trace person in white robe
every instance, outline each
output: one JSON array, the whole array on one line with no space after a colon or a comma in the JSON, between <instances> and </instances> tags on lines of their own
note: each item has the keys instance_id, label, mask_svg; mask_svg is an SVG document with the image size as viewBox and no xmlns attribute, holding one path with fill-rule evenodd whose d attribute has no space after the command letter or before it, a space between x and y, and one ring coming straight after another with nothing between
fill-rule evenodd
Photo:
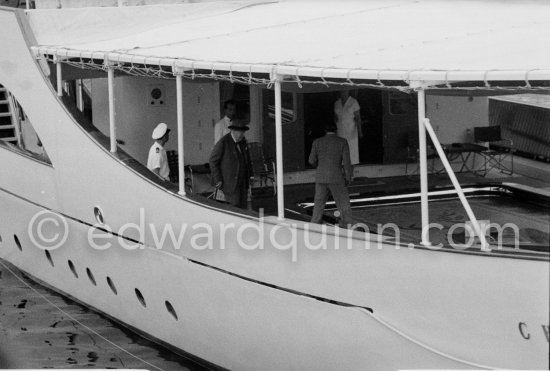
<instances>
[{"instance_id":1,"label":"person in white robe","mask_svg":"<svg viewBox=\"0 0 550 371\"><path fill-rule=\"evenodd\" d=\"M351 96L349 90L340 91L340 96L334 104L334 110L338 136L345 138L348 142L350 152L351 164L354 165L359 163L359 139L363 137L361 125L360 108L359 104L356 99Z\"/></svg>"}]
</instances>

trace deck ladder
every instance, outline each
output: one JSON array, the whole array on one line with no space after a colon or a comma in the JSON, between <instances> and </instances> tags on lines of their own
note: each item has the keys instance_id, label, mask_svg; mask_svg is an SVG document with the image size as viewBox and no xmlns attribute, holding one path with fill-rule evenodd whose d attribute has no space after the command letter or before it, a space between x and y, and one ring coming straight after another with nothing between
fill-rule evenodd
<instances>
[{"instance_id":1,"label":"deck ladder","mask_svg":"<svg viewBox=\"0 0 550 371\"><path fill-rule=\"evenodd\" d=\"M20 132L16 104L11 94L4 86L0 85L0 139L14 144L18 144L20 139Z\"/></svg>"}]
</instances>

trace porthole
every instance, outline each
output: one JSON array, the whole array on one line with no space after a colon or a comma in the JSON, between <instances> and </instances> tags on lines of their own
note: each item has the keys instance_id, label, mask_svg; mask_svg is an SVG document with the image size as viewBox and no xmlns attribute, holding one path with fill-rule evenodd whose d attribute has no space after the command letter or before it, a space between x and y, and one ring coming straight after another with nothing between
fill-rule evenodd
<instances>
[{"instance_id":1,"label":"porthole","mask_svg":"<svg viewBox=\"0 0 550 371\"><path fill-rule=\"evenodd\" d=\"M167 310L172 316L175 320L178 320L178 317L176 312L172 305L169 301L165 301L165 305Z\"/></svg>"},{"instance_id":2,"label":"porthole","mask_svg":"<svg viewBox=\"0 0 550 371\"><path fill-rule=\"evenodd\" d=\"M16 245L18 249L22 252L22 247L20 242L17 236L17 235L14 234L14 240Z\"/></svg>"},{"instance_id":3,"label":"porthole","mask_svg":"<svg viewBox=\"0 0 550 371\"><path fill-rule=\"evenodd\" d=\"M116 287L110 277L108 277L106 278L108 285L114 294L117 295L117 291Z\"/></svg>"},{"instance_id":4,"label":"porthole","mask_svg":"<svg viewBox=\"0 0 550 371\"><path fill-rule=\"evenodd\" d=\"M54 263L50 253L48 250L45 250L45 254L48 260L52 267L54 267Z\"/></svg>"},{"instance_id":5,"label":"porthole","mask_svg":"<svg viewBox=\"0 0 550 371\"><path fill-rule=\"evenodd\" d=\"M70 260L68 260L68 265L71 271L75 277L76 278L78 278L79 277L77 272L76 271L75 267L72 261Z\"/></svg>"},{"instance_id":6,"label":"porthole","mask_svg":"<svg viewBox=\"0 0 550 371\"><path fill-rule=\"evenodd\" d=\"M94 286L96 286L96 282L94 277L90 269L88 268L86 268L86 272L89 279Z\"/></svg>"},{"instance_id":7,"label":"porthole","mask_svg":"<svg viewBox=\"0 0 550 371\"><path fill-rule=\"evenodd\" d=\"M144 298L140 291L136 288L135 291L136 296L139 301L142 305L144 307L146 307L146 303Z\"/></svg>"},{"instance_id":8,"label":"porthole","mask_svg":"<svg viewBox=\"0 0 550 371\"><path fill-rule=\"evenodd\" d=\"M104 221L103 214L99 206L95 206L94 209L94 215L98 223L103 224L104 224Z\"/></svg>"}]
</instances>

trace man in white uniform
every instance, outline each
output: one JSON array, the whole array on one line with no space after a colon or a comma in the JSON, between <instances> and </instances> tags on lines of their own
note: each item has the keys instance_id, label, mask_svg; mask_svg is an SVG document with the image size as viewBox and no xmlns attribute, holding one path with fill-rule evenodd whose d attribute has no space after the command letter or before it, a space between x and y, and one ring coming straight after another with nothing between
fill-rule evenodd
<instances>
[{"instance_id":1,"label":"man in white uniform","mask_svg":"<svg viewBox=\"0 0 550 371\"><path fill-rule=\"evenodd\" d=\"M361 125L360 107L356 99L350 96L349 91L340 91L340 98L334 103L334 110L338 136L345 138L348 142L350 154L351 164L354 165L359 163L359 144L358 140L363 137Z\"/></svg>"},{"instance_id":2,"label":"man in white uniform","mask_svg":"<svg viewBox=\"0 0 550 371\"><path fill-rule=\"evenodd\" d=\"M230 132L229 127L231 124L231 122L235 116L236 112L236 104L234 100L229 100L224 103L224 117L219 121L215 124L214 131L215 138L214 143L215 144L224 136Z\"/></svg>"},{"instance_id":3,"label":"man in white uniform","mask_svg":"<svg viewBox=\"0 0 550 371\"><path fill-rule=\"evenodd\" d=\"M169 170L167 156L166 151L164 147L169 138L169 134L170 130L165 123L159 123L154 130L152 136L155 142L151 147L148 156L147 167L157 175L165 180L169 181Z\"/></svg>"}]
</instances>

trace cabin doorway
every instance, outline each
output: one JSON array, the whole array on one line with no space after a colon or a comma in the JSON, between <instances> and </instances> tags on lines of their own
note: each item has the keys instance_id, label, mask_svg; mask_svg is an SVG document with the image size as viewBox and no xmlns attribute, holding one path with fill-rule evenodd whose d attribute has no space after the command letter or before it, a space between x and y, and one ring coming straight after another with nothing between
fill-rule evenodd
<instances>
[{"instance_id":1,"label":"cabin doorway","mask_svg":"<svg viewBox=\"0 0 550 371\"><path fill-rule=\"evenodd\" d=\"M384 93L380 90L370 89L361 89L357 91L356 98L361 108L361 121L363 134L363 138L359 140L359 147L360 163L369 164L381 164L384 160L384 146L383 127L384 127L382 98Z\"/></svg>"},{"instance_id":2,"label":"cabin doorway","mask_svg":"<svg viewBox=\"0 0 550 371\"><path fill-rule=\"evenodd\" d=\"M384 157L383 118L382 91L371 89L352 90L351 95L359 102L363 134L363 138L359 140L359 147L360 163L365 164L382 164ZM304 94L304 108L305 132L304 153L306 164L310 153L313 141L318 138L324 135L324 126L329 122L334 122L334 103L339 97L339 92L323 92L321 93L312 93Z\"/></svg>"},{"instance_id":3,"label":"cabin doorway","mask_svg":"<svg viewBox=\"0 0 550 371\"><path fill-rule=\"evenodd\" d=\"M382 121L384 122L383 127L383 154L383 163L386 164L405 162L407 155L407 149L411 144L410 139L418 135L418 125L417 98L416 94L408 94L396 91L385 91L383 94L382 104L383 114Z\"/></svg>"},{"instance_id":4,"label":"cabin doorway","mask_svg":"<svg viewBox=\"0 0 550 371\"><path fill-rule=\"evenodd\" d=\"M324 128L327 123L334 121L334 115L333 108L336 95L331 92L329 93L311 93L303 95L304 107L304 158L306 167L311 168L308 161L309 155L311 151L313 141L318 138L324 136Z\"/></svg>"}]
</instances>

